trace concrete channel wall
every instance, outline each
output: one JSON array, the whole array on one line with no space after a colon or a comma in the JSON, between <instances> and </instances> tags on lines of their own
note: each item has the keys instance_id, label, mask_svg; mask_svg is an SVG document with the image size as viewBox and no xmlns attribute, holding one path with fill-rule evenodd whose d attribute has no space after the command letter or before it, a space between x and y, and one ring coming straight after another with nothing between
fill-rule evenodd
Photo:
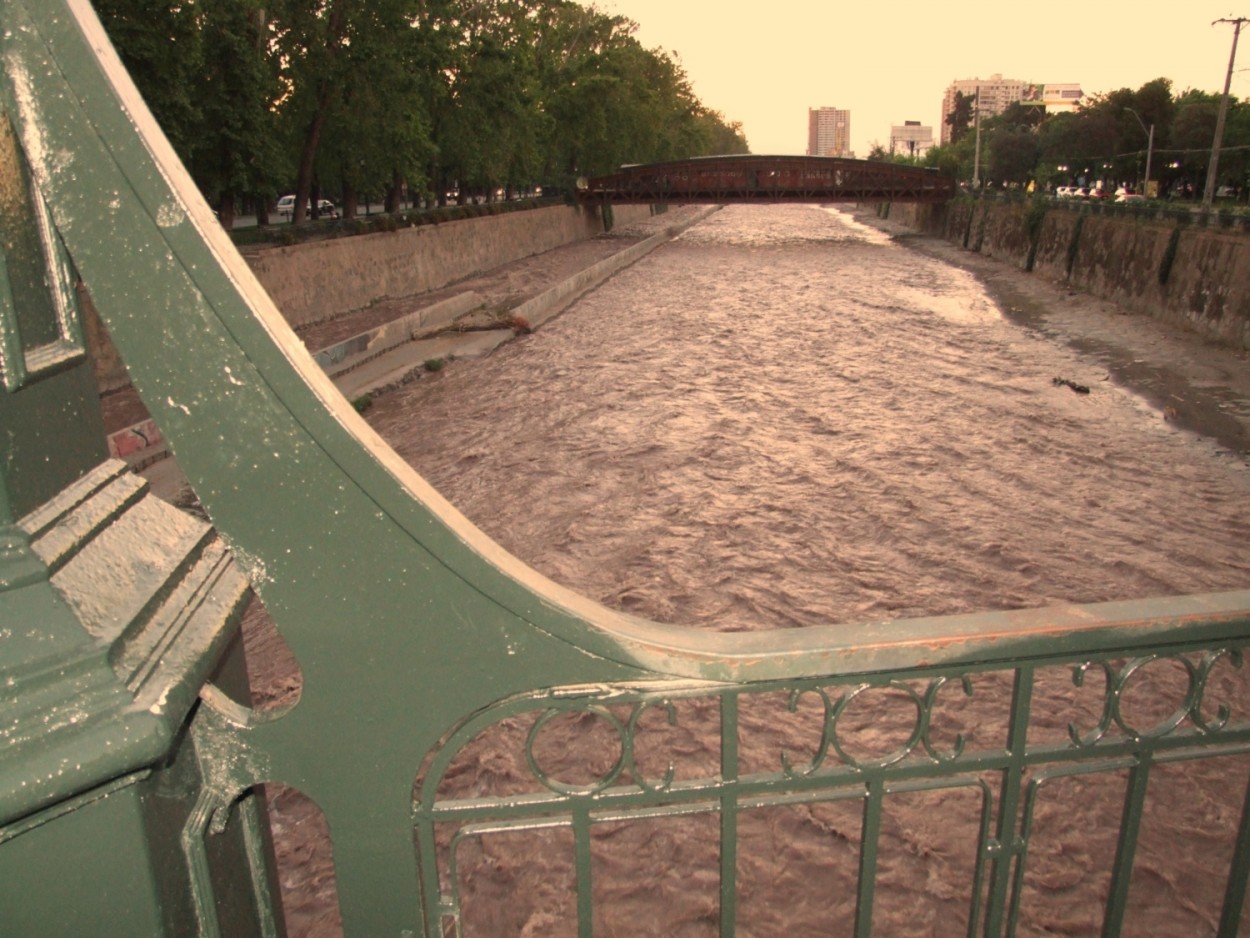
<instances>
[{"instance_id":1,"label":"concrete channel wall","mask_svg":"<svg viewBox=\"0 0 1250 938\"><path fill-rule=\"evenodd\" d=\"M603 219L597 210L570 206L555 206L369 234L249 251L243 256L292 327L321 322L388 298L429 292L505 264L604 233ZM100 391L115 391L129 386L129 378L85 291L80 291ZM620 205L613 208L614 225L622 226L651 217L651 206ZM397 329L409 328L410 323L398 323Z\"/></svg>"},{"instance_id":2,"label":"concrete channel wall","mask_svg":"<svg viewBox=\"0 0 1250 938\"><path fill-rule=\"evenodd\" d=\"M1202 336L1241 349L1250 349L1250 236L1243 227L1203 226L1196 217L1179 217L1144 212L1120 213L1103 206L1078 208L985 201L958 200L942 206L891 205L890 219L994 258L1118 304L1128 310L1190 328Z\"/></svg>"},{"instance_id":3,"label":"concrete channel wall","mask_svg":"<svg viewBox=\"0 0 1250 938\"><path fill-rule=\"evenodd\" d=\"M319 322L368 305L380 299L421 294L520 259L603 233L603 220L596 210L569 206L549 207L317 242L268 248L244 253L250 267L293 327ZM614 209L615 224L622 225L650 214L650 206L622 206Z\"/></svg>"}]
</instances>

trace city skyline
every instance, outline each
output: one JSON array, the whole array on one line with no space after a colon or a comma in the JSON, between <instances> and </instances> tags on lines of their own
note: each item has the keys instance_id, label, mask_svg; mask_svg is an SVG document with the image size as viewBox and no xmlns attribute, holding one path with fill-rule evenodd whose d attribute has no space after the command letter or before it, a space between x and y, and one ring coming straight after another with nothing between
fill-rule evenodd
<instances>
[{"instance_id":1,"label":"city skyline","mask_svg":"<svg viewBox=\"0 0 1250 938\"><path fill-rule=\"evenodd\" d=\"M703 104L742 124L753 153L802 154L806 148L807 110L829 102L852 113L851 149L865 157L874 142L888 148L892 126L916 119L940 136L942 96L952 81L1001 74L1032 83L1077 83L1088 97L1126 87L1135 89L1157 77L1172 79L1174 94L1191 88L1214 93L1222 90L1233 36L1233 26L1212 21L1247 13L1229 7L1226 0L1196 0L1166 17L1143 15L1140 3L1114 0L1101 5L1097 17L1047 17L1032 9L973 0L956 15L936 4L910 5L890 16L862 6L817 8L794 0L776 0L764 16L709 15L695 5L658 0L597 0L595 5L606 13L626 16L639 24L637 37L644 46L676 53ZM1231 91L1238 98L1250 97L1250 36L1242 36Z\"/></svg>"}]
</instances>

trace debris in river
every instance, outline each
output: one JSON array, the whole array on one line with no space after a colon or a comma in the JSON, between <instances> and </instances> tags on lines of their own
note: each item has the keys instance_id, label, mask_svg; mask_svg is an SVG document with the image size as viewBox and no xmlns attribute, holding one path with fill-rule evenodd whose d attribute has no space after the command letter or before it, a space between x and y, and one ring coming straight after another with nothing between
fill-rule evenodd
<instances>
[{"instance_id":1,"label":"debris in river","mask_svg":"<svg viewBox=\"0 0 1250 938\"><path fill-rule=\"evenodd\" d=\"M1057 386L1066 386L1070 388L1075 392L1081 394L1090 394L1090 387L1082 385L1065 378L1055 377L1052 383Z\"/></svg>"}]
</instances>

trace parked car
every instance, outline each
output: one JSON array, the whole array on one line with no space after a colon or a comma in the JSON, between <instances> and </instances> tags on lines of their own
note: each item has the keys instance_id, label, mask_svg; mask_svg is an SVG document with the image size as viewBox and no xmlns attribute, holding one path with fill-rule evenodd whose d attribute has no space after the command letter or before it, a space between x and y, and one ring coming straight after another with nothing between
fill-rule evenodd
<instances>
[{"instance_id":1,"label":"parked car","mask_svg":"<svg viewBox=\"0 0 1250 938\"><path fill-rule=\"evenodd\" d=\"M294 212L295 197L292 193L279 198L277 202L277 210L280 215L287 218L292 217ZM323 199L318 201L318 217L338 218L339 214L336 206L331 201ZM306 208L306 215L311 218L311 202Z\"/></svg>"},{"instance_id":2,"label":"parked car","mask_svg":"<svg viewBox=\"0 0 1250 938\"><path fill-rule=\"evenodd\" d=\"M1062 199L1073 197L1074 191L1074 187L1068 186L1058 186L1055 191L1055 196Z\"/></svg>"},{"instance_id":3,"label":"parked car","mask_svg":"<svg viewBox=\"0 0 1250 938\"><path fill-rule=\"evenodd\" d=\"M1095 200L1104 200L1111 197L1109 192L1102 188L1094 188L1088 191L1088 198Z\"/></svg>"},{"instance_id":4,"label":"parked car","mask_svg":"<svg viewBox=\"0 0 1250 938\"><path fill-rule=\"evenodd\" d=\"M1137 193L1128 192L1124 192L1116 195L1115 200L1116 203L1124 203L1128 204L1143 203L1146 201L1145 196Z\"/></svg>"},{"instance_id":5,"label":"parked car","mask_svg":"<svg viewBox=\"0 0 1250 938\"><path fill-rule=\"evenodd\" d=\"M1083 187L1077 187L1072 190L1071 195L1072 198L1078 198L1083 199L1088 197L1088 190Z\"/></svg>"}]
</instances>

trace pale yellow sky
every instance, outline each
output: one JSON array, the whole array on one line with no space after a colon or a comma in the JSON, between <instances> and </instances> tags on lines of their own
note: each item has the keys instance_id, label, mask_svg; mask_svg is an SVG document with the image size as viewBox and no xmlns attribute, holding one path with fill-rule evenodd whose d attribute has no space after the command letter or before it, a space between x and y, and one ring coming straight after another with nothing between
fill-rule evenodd
<instances>
[{"instance_id":1,"label":"pale yellow sky","mask_svg":"<svg viewBox=\"0 0 1250 938\"><path fill-rule=\"evenodd\" d=\"M888 146L891 125L914 119L933 127L938 138L942 95L951 81L995 75L1037 83L1078 83L1087 94L1138 86L1157 77L1171 78L1175 93L1190 88L1219 93L1223 86L1233 39L1232 24L1211 25L1216 19L1250 15L1250 0L1239 10L1227 0L1109 0L1088 4L1047 4L901 0L873 3L839 0L725 0L716 4L678 0L596 0L594 5L604 13L625 15L639 24L638 38L644 46L676 52L703 103L742 123L753 152L765 154L803 153L806 145L808 107L829 106L851 110L852 148L864 158L874 141ZM1238 63L1231 90L1238 98L1250 97L1250 27L1247 23L1238 45Z\"/></svg>"}]
</instances>

